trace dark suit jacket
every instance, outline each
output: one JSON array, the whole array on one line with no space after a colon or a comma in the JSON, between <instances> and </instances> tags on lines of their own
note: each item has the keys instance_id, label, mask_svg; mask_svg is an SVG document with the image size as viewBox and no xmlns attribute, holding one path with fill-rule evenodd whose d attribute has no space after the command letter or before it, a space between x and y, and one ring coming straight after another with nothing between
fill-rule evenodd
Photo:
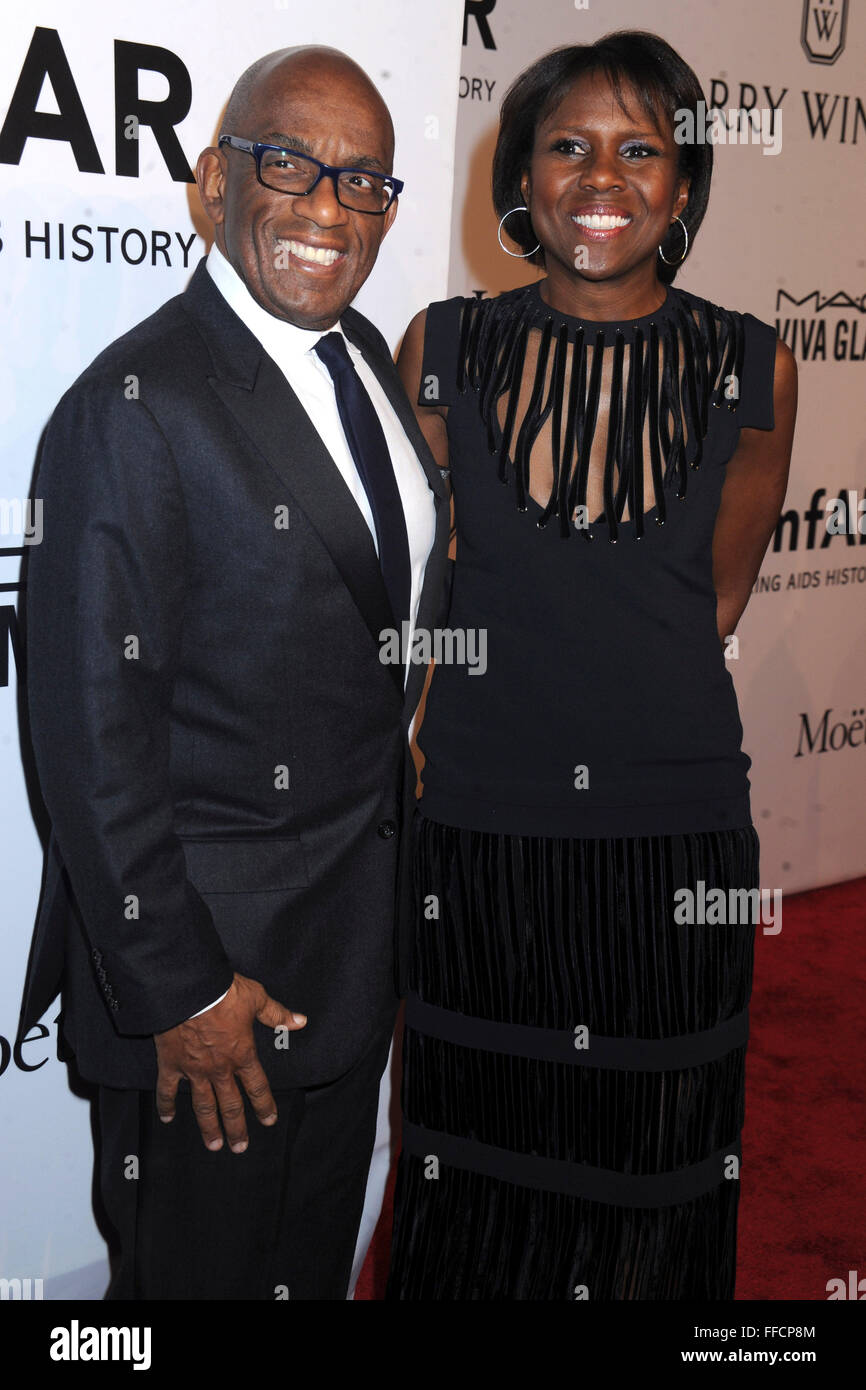
<instances>
[{"instance_id":1,"label":"dark suit jacket","mask_svg":"<svg viewBox=\"0 0 866 1390\"><path fill-rule=\"evenodd\" d=\"M63 1028L84 1077L112 1086L152 1088L157 1074L152 1034L171 1028L226 990L234 970L260 980L275 999L308 1015L308 1025L279 1049L273 1031L255 1023L257 1049L273 1087L319 1084L346 1071L395 1011L395 900L407 901L406 827L414 802L415 777L406 734L423 685L424 667L413 665L404 696L402 669L379 662L379 632L393 623L371 535L335 464L281 371L221 296L201 262L187 290L104 351L61 399L47 431L34 493L44 500L44 540L29 552L26 617L28 697L35 762L52 826L44 887L25 988L22 1028L39 1019L63 983ZM378 377L415 448L436 503L436 539L427 567L417 624L432 628L443 620L449 514L446 486L416 424L382 335L358 313L348 309L340 322Z\"/></svg>"}]
</instances>

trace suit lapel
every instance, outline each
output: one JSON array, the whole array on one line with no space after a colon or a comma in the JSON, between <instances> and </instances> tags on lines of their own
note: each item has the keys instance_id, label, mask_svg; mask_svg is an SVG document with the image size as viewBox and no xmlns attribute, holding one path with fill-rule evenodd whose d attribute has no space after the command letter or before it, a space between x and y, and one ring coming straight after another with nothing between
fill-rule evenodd
<instances>
[{"instance_id":1,"label":"suit lapel","mask_svg":"<svg viewBox=\"0 0 866 1390\"><path fill-rule=\"evenodd\" d=\"M214 367L209 384L275 472L282 478L319 536L354 601L378 649L382 629L392 627L393 619L374 543L360 509L300 401L273 360L219 293L202 259L182 299L184 309L195 320L206 342ZM341 323L378 378L416 453L436 503L436 536L426 569L418 615L419 627L439 615L437 599L441 592L449 525L448 491L403 392L390 359L386 365L363 333L363 319L349 310ZM407 708L410 719L420 694L417 677L423 678L423 668L412 665L404 693L402 666L392 663L386 666Z\"/></svg>"},{"instance_id":2,"label":"suit lapel","mask_svg":"<svg viewBox=\"0 0 866 1390\"><path fill-rule=\"evenodd\" d=\"M210 379L213 388L288 488L319 536L359 610L378 648L382 629L393 627L393 619L373 540L366 523L343 478L303 407L273 360L264 353L252 391L217 378ZM389 665L388 670L397 677L398 687L402 693L402 678L399 666Z\"/></svg>"}]
</instances>

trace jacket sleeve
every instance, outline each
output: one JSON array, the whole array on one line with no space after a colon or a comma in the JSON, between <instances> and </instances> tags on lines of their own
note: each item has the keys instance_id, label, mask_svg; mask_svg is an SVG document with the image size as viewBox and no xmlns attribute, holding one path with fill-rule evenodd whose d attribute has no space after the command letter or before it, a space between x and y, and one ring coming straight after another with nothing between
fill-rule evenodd
<instances>
[{"instance_id":1,"label":"jacket sleeve","mask_svg":"<svg viewBox=\"0 0 866 1390\"><path fill-rule=\"evenodd\" d=\"M169 724L175 671L178 665L187 585L185 510L178 475L168 443L143 402L126 399L122 379L78 382L61 401L47 429L34 492L43 502L43 540L29 551L26 600L27 682L32 741L42 792L90 945L94 969L119 1034L152 1035L185 1020L230 986L233 973L207 906L187 878L183 848L173 829L173 801L169 773Z\"/></svg>"}]
</instances>

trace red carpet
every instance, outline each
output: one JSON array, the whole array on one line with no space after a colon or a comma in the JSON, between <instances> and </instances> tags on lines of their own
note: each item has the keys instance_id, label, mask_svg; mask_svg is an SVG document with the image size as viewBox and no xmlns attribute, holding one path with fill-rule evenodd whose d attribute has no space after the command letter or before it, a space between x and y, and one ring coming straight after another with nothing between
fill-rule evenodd
<instances>
[{"instance_id":1,"label":"red carpet","mask_svg":"<svg viewBox=\"0 0 866 1390\"><path fill-rule=\"evenodd\" d=\"M827 1300L826 1282L858 1269L866 1277L864 1177L866 1170L866 1031L864 1027L866 968L866 878L794 896L783 903L783 930L778 937L758 936L747 1070L746 1122L743 1140L743 1186L740 1211L737 1298Z\"/></svg>"},{"instance_id":2,"label":"red carpet","mask_svg":"<svg viewBox=\"0 0 866 1390\"><path fill-rule=\"evenodd\" d=\"M847 1279L850 1269L866 1279L866 1205L863 1176L866 1171L866 990L866 878L784 899L781 934L766 937L758 930L749 1051L739 1230L737 1299L826 1301L829 1278ZM391 1229L392 1172L380 1221L356 1290L358 1301L383 1298Z\"/></svg>"}]
</instances>

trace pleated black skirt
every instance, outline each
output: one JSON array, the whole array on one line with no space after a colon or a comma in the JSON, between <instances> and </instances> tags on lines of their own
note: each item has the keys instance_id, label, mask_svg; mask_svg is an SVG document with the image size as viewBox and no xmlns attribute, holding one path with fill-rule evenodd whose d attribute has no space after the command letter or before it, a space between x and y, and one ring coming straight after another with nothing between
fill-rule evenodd
<instances>
[{"instance_id":1,"label":"pleated black skirt","mask_svg":"<svg viewBox=\"0 0 866 1390\"><path fill-rule=\"evenodd\" d=\"M416 814L414 880L416 935L404 1041L403 1144L397 1179L389 1300L729 1300L734 1296L745 1060L756 919L729 890L758 890L759 846L755 828L624 839L556 839L499 835L446 827ZM692 890L698 916L702 888L724 890L730 909L705 915L728 920L686 922L681 889Z\"/></svg>"}]
</instances>

